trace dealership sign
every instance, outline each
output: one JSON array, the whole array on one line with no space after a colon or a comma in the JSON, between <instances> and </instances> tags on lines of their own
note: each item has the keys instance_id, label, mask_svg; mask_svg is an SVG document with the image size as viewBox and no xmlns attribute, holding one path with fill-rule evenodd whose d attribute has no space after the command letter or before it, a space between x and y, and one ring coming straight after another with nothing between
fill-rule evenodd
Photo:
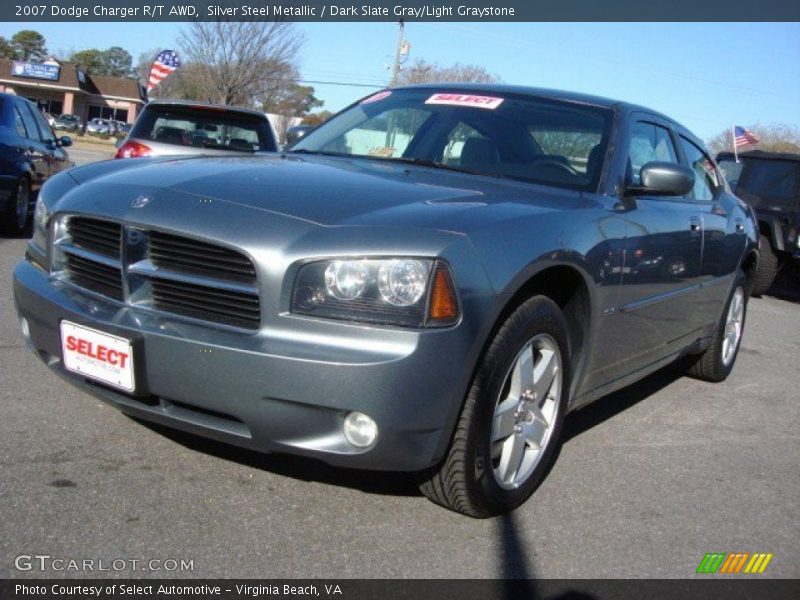
<instances>
[{"instance_id":1,"label":"dealership sign","mask_svg":"<svg viewBox=\"0 0 800 600\"><path fill-rule=\"evenodd\" d=\"M56 65L18 61L14 61L12 70L14 76L20 77L24 77L54 81L58 81L60 76L60 66Z\"/></svg>"}]
</instances>

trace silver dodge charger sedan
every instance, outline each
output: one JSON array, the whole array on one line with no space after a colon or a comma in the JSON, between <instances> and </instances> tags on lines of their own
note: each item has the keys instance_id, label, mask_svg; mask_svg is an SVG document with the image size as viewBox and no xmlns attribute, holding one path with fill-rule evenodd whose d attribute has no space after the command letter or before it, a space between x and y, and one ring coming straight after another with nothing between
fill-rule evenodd
<instances>
[{"instance_id":1,"label":"silver dodge charger sedan","mask_svg":"<svg viewBox=\"0 0 800 600\"><path fill-rule=\"evenodd\" d=\"M733 194L700 140L670 118L642 107L586 95L510 86L433 85L384 90L351 105L280 155L145 158L97 163L62 173L43 186L36 206L33 238L14 274L14 290L22 331L33 352L66 381L136 417L251 449L307 455L344 467L414 472L425 495L443 506L479 518L519 507L534 491L555 458L566 414L681 358L692 375L712 382L725 379L736 362L758 250L753 214Z\"/></svg>"}]
</instances>

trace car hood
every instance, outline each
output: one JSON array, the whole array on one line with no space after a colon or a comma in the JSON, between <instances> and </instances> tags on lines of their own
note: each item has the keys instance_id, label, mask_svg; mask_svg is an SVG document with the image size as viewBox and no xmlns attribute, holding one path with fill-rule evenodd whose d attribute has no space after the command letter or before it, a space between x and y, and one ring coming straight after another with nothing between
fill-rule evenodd
<instances>
[{"instance_id":1,"label":"car hood","mask_svg":"<svg viewBox=\"0 0 800 600\"><path fill-rule=\"evenodd\" d=\"M142 159L127 159L103 162L72 170L70 174L78 183L96 183L98 194L113 192L113 197L129 202L138 195L173 190L179 193L275 213L324 226L342 225L415 226L461 232L487 219L486 208L493 207L492 218L514 218L521 213L558 211L570 206L587 206L592 200L579 193L506 180L379 160L301 155L274 154L257 156L198 157Z\"/></svg>"}]
</instances>

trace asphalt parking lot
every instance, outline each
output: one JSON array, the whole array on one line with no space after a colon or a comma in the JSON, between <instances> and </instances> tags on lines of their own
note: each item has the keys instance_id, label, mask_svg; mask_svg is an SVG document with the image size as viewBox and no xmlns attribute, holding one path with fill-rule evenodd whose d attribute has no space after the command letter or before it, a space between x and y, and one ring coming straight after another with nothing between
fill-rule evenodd
<instances>
[{"instance_id":1,"label":"asphalt parking lot","mask_svg":"<svg viewBox=\"0 0 800 600\"><path fill-rule=\"evenodd\" d=\"M403 475L347 471L292 457L264 456L138 423L60 381L25 348L12 304L11 270L23 253L25 240L0 238L0 577L109 576L108 572L17 571L14 564L18 555L44 554L69 560L192 560L193 571L173 572L123 569L121 576L238 577L457 577L541 577L556 578L691 577L706 552L770 552L775 555L764 576L800 578L800 416L798 362L800 355L800 294L787 290L750 302L747 326L736 369L726 383L713 385L684 378L674 369L664 370L571 416L560 457L546 481L528 503L508 517L477 521L445 511L418 495L412 479Z\"/></svg>"},{"instance_id":2,"label":"asphalt parking lot","mask_svg":"<svg viewBox=\"0 0 800 600\"><path fill-rule=\"evenodd\" d=\"M112 158L114 154L115 149L111 146L83 141L79 138L74 138L74 145L68 148L68 152L72 161L79 165Z\"/></svg>"}]
</instances>

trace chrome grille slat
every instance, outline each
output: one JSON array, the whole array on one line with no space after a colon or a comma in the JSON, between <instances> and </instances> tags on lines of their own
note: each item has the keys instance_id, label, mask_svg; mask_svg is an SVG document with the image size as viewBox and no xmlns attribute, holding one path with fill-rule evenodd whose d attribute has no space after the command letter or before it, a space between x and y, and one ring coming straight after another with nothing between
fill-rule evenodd
<instances>
[{"instance_id":1,"label":"chrome grille slat","mask_svg":"<svg viewBox=\"0 0 800 600\"><path fill-rule=\"evenodd\" d=\"M245 282L254 281L256 276L254 265L250 259L238 252L219 246L171 234L153 231L150 235L149 255L150 259L156 266L191 273L207 274L219 279L228 279Z\"/></svg>"},{"instance_id":2,"label":"chrome grille slat","mask_svg":"<svg viewBox=\"0 0 800 600\"><path fill-rule=\"evenodd\" d=\"M213 274L220 271L224 272L228 278L234 278L246 280L252 280L253 276L251 272L243 267L233 266L215 261L206 260L201 264L178 255L171 255L165 252L155 252L151 250L150 255L152 262L158 266L193 272L209 273Z\"/></svg>"},{"instance_id":3,"label":"chrome grille slat","mask_svg":"<svg viewBox=\"0 0 800 600\"><path fill-rule=\"evenodd\" d=\"M71 254L66 254L65 261L68 278L76 284L96 292L119 300L123 299L121 270Z\"/></svg>"},{"instance_id":4,"label":"chrome grille slat","mask_svg":"<svg viewBox=\"0 0 800 600\"><path fill-rule=\"evenodd\" d=\"M74 216L68 220L67 231L76 247L106 255L115 258L120 258L121 233L122 229L120 224L101 220Z\"/></svg>"},{"instance_id":5,"label":"chrome grille slat","mask_svg":"<svg viewBox=\"0 0 800 600\"><path fill-rule=\"evenodd\" d=\"M200 315L208 315L200 318L211 320L217 320L240 326L251 327L258 322L260 315L260 310L257 297L248 297L244 294L230 293L224 302L217 298L213 300L208 297L204 290L185 284L166 283L162 280L154 278L151 282L152 288L154 307L164 310L175 312L196 318Z\"/></svg>"},{"instance_id":6,"label":"chrome grille slat","mask_svg":"<svg viewBox=\"0 0 800 600\"><path fill-rule=\"evenodd\" d=\"M249 257L232 249L174 234L137 227L126 227L119 223L81 216L67 216L65 221L66 237L56 242L61 258L61 269L68 280L79 286L132 305L206 321L254 330L260 326L261 313L255 266ZM123 248L123 240L130 245Z\"/></svg>"},{"instance_id":7,"label":"chrome grille slat","mask_svg":"<svg viewBox=\"0 0 800 600\"><path fill-rule=\"evenodd\" d=\"M214 303L218 299L220 304L225 304L224 300L228 300L232 298L236 298L236 305L250 305L257 310L259 303L257 294L249 294L235 291L227 292L205 288L184 283L174 282L164 279L154 279L153 284L157 282L160 287L169 290L176 295L184 296L191 300L196 299L196 292L202 290L203 297ZM194 290L195 295L192 295Z\"/></svg>"}]
</instances>

